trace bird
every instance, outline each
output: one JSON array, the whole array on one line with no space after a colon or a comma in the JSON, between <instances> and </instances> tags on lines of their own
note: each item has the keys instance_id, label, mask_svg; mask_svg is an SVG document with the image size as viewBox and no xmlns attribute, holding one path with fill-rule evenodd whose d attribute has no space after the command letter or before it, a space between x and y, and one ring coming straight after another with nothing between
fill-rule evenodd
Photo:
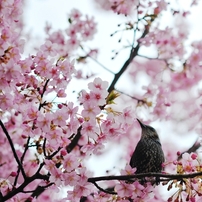
<instances>
[{"instance_id":1,"label":"bird","mask_svg":"<svg viewBox=\"0 0 202 202\"><path fill-rule=\"evenodd\" d=\"M156 131L153 127L143 124L138 118L137 120L141 126L142 132L141 137L132 155L129 163L132 168L136 167L136 171L135 174L146 173L148 173L153 172L158 173L162 171L162 165L165 160L164 154L159 137Z\"/></svg>"}]
</instances>

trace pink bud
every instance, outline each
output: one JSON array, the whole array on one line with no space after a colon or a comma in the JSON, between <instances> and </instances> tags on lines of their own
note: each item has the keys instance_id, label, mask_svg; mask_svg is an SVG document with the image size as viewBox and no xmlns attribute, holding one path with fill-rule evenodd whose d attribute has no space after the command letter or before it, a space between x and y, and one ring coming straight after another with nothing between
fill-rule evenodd
<instances>
[{"instance_id":1,"label":"pink bud","mask_svg":"<svg viewBox=\"0 0 202 202\"><path fill-rule=\"evenodd\" d=\"M20 136L24 139L28 138L27 137L27 136L23 134Z\"/></svg>"},{"instance_id":2,"label":"pink bud","mask_svg":"<svg viewBox=\"0 0 202 202\"><path fill-rule=\"evenodd\" d=\"M32 198L31 196L27 198L26 201L31 202L33 200L33 196Z\"/></svg>"},{"instance_id":3,"label":"pink bud","mask_svg":"<svg viewBox=\"0 0 202 202\"><path fill-rule=\"evenodd\" d=\"M193 196L191 197L190 198L190 202L195 202L196 200L197 199Z\"/></svg>"},{"instance_id":4,"label":"pink bud","mask_svg":"<svg viewBox=\"0 0 202 202\"><path fill-rule=\"evenodd\" d=\"M12 171L10 175L10 176L14 177L17 176L17 172Z\"/></svg>"},{"instance_id":5,"label":"pink bud","mask_svg":"<svg viewBox=\"0 0 202 202\"><path fill-rule=\"evenodd\" d=\"M176 165L178 164L178 161L174 160L176 161L173 161L173 164Z\"/></svg>"},{"instance_id":6,"label":"pink bud","mask_svg":"<svg viewBox=\"0 0 202 202\"><path fill-rule=\"evenodd\" d=\"M154 10L154 14L157 15L161 12L160 11L159 7L156 7Z\"/></svg>"},{"instance_id":7,"label":"pink bud","mask_svg":"<svg viewBox=\"0 0 202 202\"><path fill-rule=\"evenodd\" d=\"M81 123L83 123L84 119L80 117L79 116L78 121Z\"/></svg>"},{"instance_id":8,"label":"pink bud","mask_svg":"<svg viewBox=\"0 0 202 202\"><path fill-rule=\"evenodd\" d=\"M58 104L58 108L60 109L64 106L62 104Z\"/></svg>"},{"instance_id":9,"label":"pink bud","mask_svg":"<svg viewBox=\"0 0 202 202\"><path fill-rule=\"evenodd\" d=\"M64 156L68 153L67 152L66 150L61 150L61 152L60 152L62 156Z\"/></svg>"},{"instance_id":10,"label":"pink bud","mask_svg":"<svg viewBox=\"0 0 202 202\"><path fill-rule=\"evenodd\" d=\"M16 83L16 86L19 87L23 85L22 83Z\"/></svg>"},{"instance_id":11,"label":"pink bud","mask_svg":"<svg viewBox=\"0 0 202 202\"><path fill-rule=\"evenodd\" d=\"M177 151L177 155L180 156L181 154L181 152L179 151Z\"/></svg>"},{"instance_id":12,"label":"pink bud","mask_svg":"<svg viewBox=\"0 0 202 202\"><path fill-rule=\"evenodd\" d=\"M197 157L197 154L196 153L192 153L191 156L191 157L194 161Z\"/></svg>"}]
</instances>

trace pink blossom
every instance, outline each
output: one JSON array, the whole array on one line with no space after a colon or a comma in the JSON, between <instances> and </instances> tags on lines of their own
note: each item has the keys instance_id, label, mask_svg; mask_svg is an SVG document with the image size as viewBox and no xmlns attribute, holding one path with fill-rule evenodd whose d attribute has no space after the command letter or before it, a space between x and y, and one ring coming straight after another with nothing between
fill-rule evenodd
<instances>
[{"instance_id":1,"label":"pink blossom","mask_svg":"<svg viewBox=\"0 0 202 202\"><path fill-rule=\"evenodd\" d=\"M44 53L46 52L38 51L36 56L34 58L34 62L38 64L40 64L42 62L46 62L47 58L47 55Z\"/></svg>"},{"instance_id":2,"label":"pink blossom","mask_svg":"<svg viewBox=\"0 0 202 202\"><path fill-rule=\"evenodd\" d=\"M57 93L57 97L63 98L66 97L66 94L64 89L59 89L59 91Z\"/></svg>"},{"instance_id":3,"label":"pink blossom","mask_svg":"<svg viewBox=\"0 0 202 202\"><path fill-rule=\"evenodd\" d=\"M1 105L0 103L0 108L1 110L5 110L12 106L13 106L13 99L14 99L12 95L8 92L9 93L4 94L0 94L0 101Z\"/></svg>"},{"instance_id":4,"label":"pink blossom","mask_svg":"<svg viewBox=\"0 0 202 202\"><path fill-rule=\"evenodd\" d=\"M124 170L121 170L121 175L131 175L135 174L136 170L136 168L130 168L132 167L128 164L126 164L126 166Z\"/></svg>"},{"instance_id":5,"label":"pink blossom","mask_svg":"<svg viewBox=\"0 0 202 202\"><path fill-rule=\"evenodd\" d=\"M20 81L21 77L20 70L20 68L21 70L20 65L16 64L14 60L12 59L10 59L7 64L2 64L3 67L5 72L4 74L5 78L9 81L13 79L17 81Z\"/></svg>"},{"instance_id":6,"label":"pink blossom","mask_svg":"<svg viewBox=\"0 0 202 202\"><path fill-rule=\"evenodd\" d=\"M113 121L109 119L110 120L105 120L101 125L102 132L108 136L110 138L115 137L119 137L117 136L121 133L120 129L120 125L118 123L114 123Z\"/></svg>"},{"instance_id":7,"label":"pink blossom","mask_svg":"<svg viewBox=\"0 0 202 202\"><path fill-rule=\"evenodd\" d=\"M47 40L45 43L45 44L40 47L41 51L48 55L52 56L52 57L56 56L57 52L57 45L56 44L51 42L52 41Z\"/></svg>"},{"instance_id":8,"label":"pink blossom","mask_svg":"<svg viewBox=\"0 0 202 202\"><path fill-rule=\"evenodd\" d=\"M123 111L120 117L120 123L121 121L123 125L124 123L128 125L132 124L134 120L134 113L131 107L126 107Z\"/></svg>"},{"instance_id":9,"label":"pink blossom","mask_svg":"<svg viewBox=\"0 0 202 202\"><path fill-rule=\"evenodd\" d=\"M66 131L68 136L74 134L72 133L76 133L78 128L80 124L77 118L76 117L72 117L70 120L70 121L67 122L67 130Z\"/></svg>"},{"instance_id":10,"label":"pink blossom","mask_svg":"<svg viewBox=\"0 0 202 202\"><path fill-rule=\"evenodd\" d=\"M112 10L118 14L120 14L129 15L131 12L135 7L138 3L136 0L127 0L129 1L123 0L110 0L108 1L112 4L111 5Z\"/></svg>"},{"instance_id":11,"label":"pink blossom","mask_svg":"<svg viewBox=\"0 0 202 202\"><path fill-rule=\"evenodd\" d=\"M81 12L77 9L72 9L70 15L69 14L70 18L71 18L75 20L81 19L79 18L82 16Z\"/></svg>"},{"instance_id":12,"label":"pink blossom","mask_svg":"<svg viewBox=\"0 0 202 202\"><path fill-rule=\"evenodd\" d=\"M97 30L96 29L96 23L94 22L94 18L92 18L94 17L90 18L87 16L86 15L85 25L84 23L85 27L84 25L81 33L82 37L82 39L85 41L94 39L93 38L93 37Z\"/></svg>"},{"instance_id":13,"label":"pink blossom","mask_svg":"<svg viewBox=\"0 0 202 202\"><path fill-rule=\"evenodd\" d=\"M68 41L67 39L67 45L68 49L73 50L77 49L79 47L80 43L79 39L78 38L74 36L75 37L71 37Z\"/></svg>"},{"instance_id":14,"label":"pink blossom","mask_svg":"<svg viewBox=\"0 0 202 202\"><path fill-rule=\"evenodd\" d=\"M76 31L75 27L73 26L71 27L69 27L66 31L67 35L71 37L75 37L77 32Z\"/></svg>"},{"instance_id":15,"label":"pink blossom","mask_svg":"<svg viewBox=\"0 0 202 202\"><path fill-rule=\"evenodd\" d=\"M131 195L133 191L133 186L132 184L128 184L124 182L121 181L119 185L118 183L115 187L115 189L119 196L123 197L127 197L131 196Z\"/></svg>"},{"instance_id":16,"label":"pink blossom","mask_svg":"<svg viewBox=\"0 0 202 202\"><path fill-rule=\"evenodd\" d=\"M65 77L71 79L72 74L75 73L76 73L76 71L74 65L75 61L73 59L71 62L68 60L62 60L58 62L57 67L58 68L60 72L62 72Z\"/></svg>"},{"instance_id":17,"label":"pink blossom","mask_svg":"<svg viewBox=\"0 0 202 202\"><path fill-rule=\"evenodd\" d=\"M93 103L95 103L93 102L97 103L98 106L102 106L106 104L106 98L108 94L106 91L104 91L96 90L98 91L90 92L90 96Z\"/></svg>"},{"instance_id":18,"label":"pink blossom","mask_svg":"<svg viewBox=\"0 0 202 202\"><path fill-rule=\"evenodd\" d=\"M74 107L73 108L74 104L73 102L69 102L67 105L67 114L71 117L75 116L78 110L78 106Z\"/></svg>"},{"instance_id":19,"label":"pink blossom","mask_svg":"<svg viewBox=\"0 0 202 202\"><path fill-rule=\"evenodd\" d=\"M50 131L51 132L46 133L46 137L49 142L51 146L51 147L55 148L55 149L59 147L62 141L62 139L61 139L64 134L63 133L61 128L55 128Z\"/></svg>"},{"instance_id":20,"label":"pink blossom","mask_svg":"<svg viewBox=\"0 0 202 202\"><path fill-rule=\"evenodd\" d=\"M45 132L49 132L50 128L51 119L51 115L49 114L45 114L45 115L40 113L39 115L38 113L37 123L36 123L39 128L43 131Z\"/></svg>"},{"instance_id":21,"label":"pink blossom","mask_svg":"<svg viewBox=\"0 0 202 202\"><path fill-rule=\"evenodd\" d=\"M81 115L86 118L89 117L89 118L93 118L98 115L101 111L101 110L97 105L96 107L95 103L91 102L85 102L83 105L84 109L82 110Z\"/></svg>"},{"instance_id":22,"label":"pink blossom","mask_svg":"<svg viewBox=\"0 0 202 202\"><path fill-rule=\"evenodd\" d=\"M196 158L195 158L195 154L191 153L192 154L185 153L182 155L182 159L181 161L183 169L185 172L190 173L196 170L197 166L199 166L199 164ZM191 158L194 157L195 159Z\"/></svg>"},{"instance_id":23,"label":"pink blossom","mask_svg":"<svg viewBox=\"0 0 202 202\"><path fill-rule=\"evenodd\" d=\"M29 106L27 113L28 117L32 120L37 119L39 112L37 108L33 106L31 106L30 108Z\"/></svg>"},{"instance_id":24,"label":"pink blossom","mask_svg":"<svg viewBox=\"0 0 202 202\"><path fill-rule=\"evenodd\" d=\"M48 61L42 61L44 62L40 62L36 67L35 70L36 74L39 74L41 76L46 76L47 78L51 78L51 76L50 69L52 68L52 64Z\"/></svg>"},{"instance_id":25,"label":"pink blossom","mask_svg":"<svg viewBox=\"0 0 202 202\"><path fill-rule=\"evenodd\" d=\"M106 90L108 86L108 82L107 81L103 81L99 78L95 78L94 81L89 83L88 86L89 89L94 92L95 91L99 90L102 91Z\"/></svg>"},{"instance_id":26,"label":"pink blossom","mask_svg":"<svg viewBox=\"0 0 202 202\"><path fill-rule=\"evenodd\" d=\"M78 184L79 182L80 177L78 176L80 175L76 174L77 173L73 171L71 172L65 172L63 176L64 180L64 184L70 186L74 186Z\"/></svg>"},{"instance_id":27,"label":"pink blossom","mask_svg":"<svg viewBox=\"0 0 202 202\"><path fill-rule=\"evenodd\" d=\"M72 171L78 167L80 163L75 159L75 155L73 154L69 154L65 156L64 159L63 164L64 168L67 172L71 172Z\"/></svg>"},{"instance_id":28,"label":"pink blossom","mask_svg":"<svg viewBox=\"0 0 202 202\"><path fill-rule=\"evenodd\" d=\"M19 65L21 66L21 69L23 73L29 73L31 70L30 66L31 67L33 63L34 62L30 59L32 58L27 58L24 60L19 61Z\"/></svg>"},{"instance_id":29,"label":"pink blossom","mask_svg":"<svg viewBox=\"0 0 202 202\"><path fill-rule=\"evenodd\" d=\"M81 97L80 95L79 100L82 104L83 103L87 101L90 101L91 98L89 93L86 92L86 90L82 90L81 93Z\"/></svg>"},{"instance_id":30,"label":"pink blossom","mask_svg":"<svg viewBox=\"0 0 202 202\"><path fill-rule=\"evenodd\" d=\"M63 174L61 170L57 168L56 169L56 165L51 171L50 182L54 182L57 186L61 186L63 177Z\"/></svg>"},{"instance_id":31,"label":"pink blossom","mask_svg":"<svg viewBox=\"0 0 202 202\"><path fill-rule=\"evenodd\" d=\"M141 198L143 196L144 192L141 192L144 190L144 186L142 185L137 181L136 180L133 184L133 187L134 185L131 195L133 196L130 198L137 199L135 198L140 197Z\"/></svg>"},{"instance_id":32,"label":"pink blossom","mask_svg":"<svg viewBox=\"0 0 202 202\"><path fill-rule=\"evenodd\" d=\"M81 132L82 134L94 139L95 141L98 137L98 134L97 134L99 131L94 121L88 121L83 123Z\"/></svg>"},{"instance_id":33,"label":"pink blossom","mask_svg":"<svg viewBox=\"0 0 202 202\"><path fill-rule=\"evenodd\" d=\"M53 115L53 123L56 125L62 126L61 127L66 125L66 120L67 120L69 116L67 112L64 110L57 110Z\"/></svg>"}]
</instances>

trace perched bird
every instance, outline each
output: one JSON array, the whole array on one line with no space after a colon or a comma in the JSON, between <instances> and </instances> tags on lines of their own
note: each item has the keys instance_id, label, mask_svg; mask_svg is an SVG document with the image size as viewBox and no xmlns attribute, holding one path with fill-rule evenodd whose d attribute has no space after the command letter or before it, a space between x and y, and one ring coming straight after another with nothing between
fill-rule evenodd
<instances>
[{"instance_id":1,"label":"perched bird","mask_svg":"<svg viewBox=\"0 0 202 202\"><path fill-rule=\"evenodd\" d=\"M130 161L130 166L134 168L135 167L137 168L136 173L136 174L140 173L157 172L161 172L162 170L162 164L165 160L159 137L155 129L150 126L144 124L139 120L137 119L142 129L142 132L141 137L134 151Z\"/></svg>"}]
</instances>

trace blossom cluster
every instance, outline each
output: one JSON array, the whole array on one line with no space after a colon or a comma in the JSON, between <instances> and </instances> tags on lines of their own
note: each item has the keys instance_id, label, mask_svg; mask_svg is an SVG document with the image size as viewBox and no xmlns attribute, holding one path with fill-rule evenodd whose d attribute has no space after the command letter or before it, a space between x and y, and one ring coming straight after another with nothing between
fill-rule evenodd
<instances>
[{"instance_id":1,"label":"blossom cluster","mask_svg":"<svg viewBox=\"0 0 202 202\"><path fill-rule=\"evenodd\" d=\"M172 188L176 187L175 188L177 191L172 195L168 198L168 201L181 201L179 200L186 201L198 201L201 197L202 193L201 186L201 180L200 176L198 176L188 179L178 180L174 180L169 182L165 182L162 184L167 185L169 186L167 188L169 192ZM177 161L173 161L172 163L178 174L186 174L197 173L202 171L202 162L200 156L195 153L183 153L181 159ZM181 156L180 152L177 152L178 157L180 154Z\"/></svg>"},{"instance_id":2,"label":"blossom cluster","mask_svg":"<svg viewBox=\"0 0 202 202\"><path fill-rule=\"evenodd\" d=\"M141 14L145 13L144 14L148 12L148 7L153 10L155 14L157 14L166 9L168 3L163 0L164 1L146 1L128 0L95 0L98 5L103 9L107 10L111 10L115 13L118 14L122 14L126 16L129 15L129 16L132 15L137 11L137 13L141 15ZM138 8L140 10L137 10L137 6Z\"/></svg>"}]
</instances>

